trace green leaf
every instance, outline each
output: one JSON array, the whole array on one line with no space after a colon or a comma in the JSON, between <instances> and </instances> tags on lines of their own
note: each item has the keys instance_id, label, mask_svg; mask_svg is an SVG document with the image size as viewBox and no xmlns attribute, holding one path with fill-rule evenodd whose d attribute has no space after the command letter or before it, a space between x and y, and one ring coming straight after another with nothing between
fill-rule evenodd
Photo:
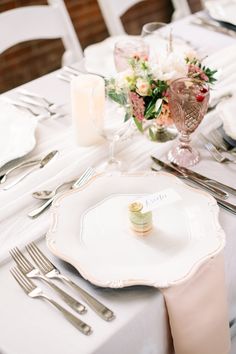
<instances>
[{"instance_id":1,"label":"green leaf","mask_svg":"<svg viewBox=\"0 0 236 354\"><path fill-rule=\"evenodd\" d=\"M136 126L140 132L144 132L143 131L142 121L140 121L135 117L133 117L134 121L136 125Z\"/></svg>"},{"instance_id":2,"label":"green leaf","mask_svg":"<svg viewBox=\"0 0 236 354\"><path fill-rule=\"evenodd\" d=\"M126 104L126 98L124 94L122 93L117 93L114 91L110 91L108 94L108 95L113 101L118 103L118 104L122 105L122 106Z\"/></svg>"},{"instance_id":3,"label":"green leaf","mask_svg":"<svg viewBox=\"0 0 236 354\"><path fill-rule=\"evenodd\" d=\"M128 112L126 112L124 120L124 122L128 121L131 117L130 113Z\"/></svg>"}]
</instances>

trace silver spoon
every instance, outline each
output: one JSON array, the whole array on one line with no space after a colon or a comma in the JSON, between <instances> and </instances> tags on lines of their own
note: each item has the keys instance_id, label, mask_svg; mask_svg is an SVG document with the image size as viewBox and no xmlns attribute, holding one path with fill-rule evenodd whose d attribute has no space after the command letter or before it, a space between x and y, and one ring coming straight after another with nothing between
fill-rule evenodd
<instances>
[{"instance_id":1,"label":"silver spoon","mask_svg":"<svg viewBox=\"0 0 236 354\"><path fill-rule=\"evenodd\" d=\"M71 191L73 189L75 189L81 186L88 181L91 176L95 174L95 170L91 167L90 167L86 169L86 170L70 187ZM28 216L32 218L33 218L37 217L49 207L57 196L57 194L55 195L49 199L46 200L40 207L35 209L28 213Z\"/></svg>"},{"instance_id":2,"label":"silver spoon","mask_svg":"<svg viewBox=\"0 0 236 354\"><path fill-rule=\"evenodd\" d=\"M51 190L45 190L33 192L32 195L34 198L42 200L46 200L51 198L55 196L56 195L58 191L62 189L62 187L66 187L68 185L74 185L72 184L76 182L76 180L70 180L72 181L64 182L62 183L57 186L56 187L55 189Z\"/></svg>"}]
</instances>

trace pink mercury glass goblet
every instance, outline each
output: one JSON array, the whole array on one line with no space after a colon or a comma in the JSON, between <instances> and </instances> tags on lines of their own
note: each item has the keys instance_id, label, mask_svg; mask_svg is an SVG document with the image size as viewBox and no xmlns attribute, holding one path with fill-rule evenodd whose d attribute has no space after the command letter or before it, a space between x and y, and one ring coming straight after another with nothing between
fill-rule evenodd
<instances>
[{"instance_id":1,"label":"pink mercury glass goblet","mask_svg":"<svg viewBox=\"0 0 236 354\"><path fill-rule=\"evenodd\" d=\"M171 82L169 89L169 105L172 117L177 128L180 133L179 142L169 151L168 156L169 161L173 162L181 166L186 167L196 164L199 160L199 152L190 145L190 134L194 132L201 122L207 110L209 99L209 88L205 81L189 78L181 78Z\"/></svg>"}]
</instances>

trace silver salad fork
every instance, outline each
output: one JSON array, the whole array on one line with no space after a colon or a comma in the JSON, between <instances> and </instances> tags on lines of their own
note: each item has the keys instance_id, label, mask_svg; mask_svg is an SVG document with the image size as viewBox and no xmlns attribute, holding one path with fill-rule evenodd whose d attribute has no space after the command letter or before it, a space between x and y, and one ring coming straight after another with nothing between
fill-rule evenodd
<instances>
[{"instance_id":1,"label":"silver salad fork","mask_svg":"<svg viewBox=\"0 0 236 354\"><path fill-rule=\"evenodd\" d=\"M46 300L59 310L68 321L81 332L86 335L88 335L92 333L92 329L89 325L85 323L68 311L53 299L46 295L41 289L41 288L35 285L32 280L26 277L19 268L15 267L10 270L10 271L13 276L20 286L29 297L34 298L40 298Z\"/></svg>"},{"instance_id":2,"label":"silver salad fork","mask_svg":"<svg viewBox=\"0 0 236 354\"><path fill-rule=\"evenodd\" d=\"M60 273L59 269L57 269L55 265L48 259L36 245L34 241L26 246L26 249L35 263L46 277L52 279L52 278L59 279L63 281L77 290L83 300L102 318L107 321L114 319L114 314L112 311L102 304L91 295L89 294L70 279Z\"/></svg>"},{"instance_id":3,"label":"silver salad fork","mask_svg":"<svg viewBox=\"0 0 236 354\"><path fill-rule=\"evenodd\" d=\"M63 290L56 285L47 277L42 274L39 269L34 267L17 247L16 247L11 250L10 249L10 254L18 266L25 275L30 278L37 278L42 280L46 282L51 288L58 293L58 294L72 309L81 314L86 312L86 309L84 305L83 305Z\"/></svg>"}]
</instances>

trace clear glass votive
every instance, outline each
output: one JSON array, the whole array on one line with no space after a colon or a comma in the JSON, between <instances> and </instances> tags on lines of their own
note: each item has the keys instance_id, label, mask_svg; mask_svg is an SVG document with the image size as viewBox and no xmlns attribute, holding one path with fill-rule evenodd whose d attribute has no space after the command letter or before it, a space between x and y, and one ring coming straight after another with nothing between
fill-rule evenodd
<instances>
[{"instance_id":1,"label":"clear glass votive","mask_svg":"<svg viewBox=\"0 0 236 354\"><path fill-rule=\"evenodd\" d=\"M129 66L129 59L136 57L141 57L139 58L147 59L149 55L149 46L143 39L139 38L135 39L123 39L115 43L114 50L114 57L115 65L117 72L120 72L126 70Z\"/></svg>"}]
</instances>

